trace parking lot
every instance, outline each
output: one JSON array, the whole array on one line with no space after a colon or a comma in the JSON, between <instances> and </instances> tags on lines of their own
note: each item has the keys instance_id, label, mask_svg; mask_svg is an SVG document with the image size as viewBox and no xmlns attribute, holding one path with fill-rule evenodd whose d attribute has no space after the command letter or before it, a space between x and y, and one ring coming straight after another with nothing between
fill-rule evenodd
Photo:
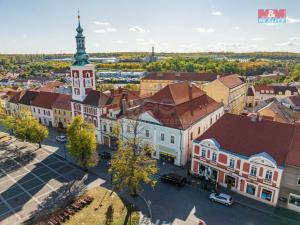
<instances>
[{"instance_id":1,"label":"parking lot","mask_svg":"<svg viewBox=\"0 0 300 225\"><path fill-rule=\"evenodd\" d=\"M79 180L84 177L84 173L79 169L61 159L44 149L39 149L35 146L27 143L14 140L13 142L5 146L0 146L0 224L7 224L11 225L15 224L19 224L23 221L27 220L39 207L47 198L50 194L56 191L63 186L75 180Z\"/></svg>"}]
</instances>

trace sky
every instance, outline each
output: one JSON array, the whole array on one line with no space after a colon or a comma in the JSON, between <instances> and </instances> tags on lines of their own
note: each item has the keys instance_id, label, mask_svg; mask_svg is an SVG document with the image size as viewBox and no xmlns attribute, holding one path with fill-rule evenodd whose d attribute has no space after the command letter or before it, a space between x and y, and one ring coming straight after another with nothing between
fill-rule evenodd
<instances>
[{"instance_id":1,"label":"sky","mask_svg":"<svg viewBox=\"0 0 300 225\"><path fill-rule=\"evenodd\" d=\"M25 0L0 0L0 53L75 53L75 39L77 23L77 10L80 9L81 22L86 38L86 44L87 52L151 51L153 45L156 52L187 52L220 51L246 52L255 51L281 51L300 52L300 0L294 0ZM257 9L286 9L287 23L277 24L262 24L257 21Z\"/></svg>"}]
</instances>

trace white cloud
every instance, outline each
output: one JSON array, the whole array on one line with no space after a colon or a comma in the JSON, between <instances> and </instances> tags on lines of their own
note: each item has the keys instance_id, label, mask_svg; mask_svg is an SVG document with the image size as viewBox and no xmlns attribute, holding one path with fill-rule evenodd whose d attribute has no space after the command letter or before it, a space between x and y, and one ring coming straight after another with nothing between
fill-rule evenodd
<instances>
[{"instance_id":1,"label":"white cloud","mask_svg":"<svg viewBox=\"0 0 300 225\"><path fill-rule=\"evenodd\" d=\"M295 18L291 18L287 17L286 20L287 23L299 23L300 21L300 19Z\"/></svg>"},{"instance_id":2,"label":"white cloud","mask_svg":"<svg viewBox=\"0 0 300 225\"><path fill-rule=\"evenodd\" d=\"M136 41L140 42L145 41L143 38L136 38Z\"/></svg>"},{"instance_id":3,"label":"white cloud","mask_svg":"<svg viewBox=\"0 0 300 225\"><path fill-rule=\"evenodd\" d=\"M106 22L94 21L95 26L96 25L109 26L110 26L110 23L108 22Z\"/></svg>"},{"instance_id":4,"label":"white cloud","mask_svg":"<svg viewBox=\"0 0 300 225\"><path fill-rule=\"evenodd\" d=\"M259 37L255 37L257 38L252 38L251 41L261 41L265 40L265 38Z\"/></svg>"},{"instance_id":5,"label":"white cloud","mask_svg":"<svg viewBox=\"0 0 300 225\"><path fill-rule=\"evenodd\" d=\"M235 26L234 29L236 30L240 30L240 27L239 26Z\"/></svg>"},{"instance_id":6,"label":"white cloud","mask_svg":"<svg viewBox=\"0 0 300 225\"><path fill-rule=\"evenodd\" d=\"M104 29L97 29L99 30L94 30L95 33L106 33L106 30Z\"/></svg>"},{"instance_id":7,"label":"white cloud","mask_svg":"<svg viewBox=\"0 0 300 225\"><path fill-rule=\"evenodd\" d=\"M288 38L288 40L293 41L300 41L300 37L292 37Z\"/></svg>"},{"instance_id":8,"label":"white cloud","mask_svg":"<svg viewBox=\"0 0 300 225\"><path fill-rule=\"evenodd\" d=\"M115 28L107 28L107 30L106 28L107 32L116 32L118 30Z\"/></svg>"},{"instance_id":9,"label":"white cloud","mask_svg":"<svg viewBox=\"0 0 300 225\"><path fill-rule=\"evenodd\" d=\"M286 47L293 47L297 45L296 43L288 41L289 42L285 42L276 44L277 46Z\"/></svg>"},{"instance_id":10,"label":"white cloud","mask_svg":"<svg viewBox=\"0 0 300 225\"><path fill-rule=\"evenodd\" d=\"M219 11L212 11L211 14L215 16L221 16L223 14Z\"/></svg>"},{"instance_id":11,"label":"white cloud","mask_svg":"<svg viewBox=\"0 0 300 225\"><path fill-rule=\"evenodd\" d=\"M96 33L104 33L111 32L115 32L118 30L115 28L106 28L104 29L98 29L93 31Z\"/></svg>"},{"instance_id":12,"label":"white cloud","mask_svg":"<svg viewBox=\"0 0 300 225\"><path fill-rule=\"evenodd\" d=\"M195 29L198 30L196 31L203 33L211 33L215 32L215 29L211 28L207 28L199 27Z\"/></svg>"},{"instance_id":13,"label":"white cloud","mask_svg":"<svg viewBox=\"0 0 300 225\"><path fill-rule=\"evenodd\" d=\"M130 30L128 31L141 33L149 32L151 31L138 26L135 26L128 29Z\"/></svg>"}]
</instances>

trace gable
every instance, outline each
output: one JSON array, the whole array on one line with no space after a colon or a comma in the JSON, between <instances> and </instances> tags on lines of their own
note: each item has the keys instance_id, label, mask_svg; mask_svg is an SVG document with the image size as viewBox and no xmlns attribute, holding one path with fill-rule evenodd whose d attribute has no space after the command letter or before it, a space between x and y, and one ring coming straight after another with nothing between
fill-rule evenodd
<instances>
[{"instance_id":1,"label":"gable","mask_svg":"<svg viewBox=\"0 0 300 225\"><path fill-rule=\"evenodd\" d=\"M160 124L161 124L160 122L147 112L145 112L141 114L139 118L141 120L153 123Z\"/></svg>"},{"instance_id":2,"label":"gable","mask_svg":"<svg viewBox=\"0 0 300 225\"><path fill-rule=\"evenodd\" d=\"M249 160L249 161L253 163L262 165L274 168L277 168L277 164L275 160L274 160L272 156L271 156L267 153L266 152L262 152L262 153L257 154L250 157Z\"/></svg>"}]
</instances>

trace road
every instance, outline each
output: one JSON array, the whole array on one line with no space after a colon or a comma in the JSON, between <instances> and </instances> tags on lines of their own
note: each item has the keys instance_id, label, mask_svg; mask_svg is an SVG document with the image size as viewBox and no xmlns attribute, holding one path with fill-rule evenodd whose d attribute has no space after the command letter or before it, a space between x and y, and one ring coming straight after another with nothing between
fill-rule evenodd
<instances>
[{"instance_id":1,"label":"road","mask_svg":"<svg viewBox=\"0 0 300 225\"><path fill-rule=\"evenodd\" d=\"M158 182L154 190L148 187L145 187L143 193L144 197L151 202L152 216L152 223L156 225L168 224L179 225L197 225L200 218L206 221L207 225L298 225L300 222L286 218L263 212L252 207L237 203L230 207L226 207L217 203L213 203L208 200L209 193L198 188L190 186L186 186L182 188L175 187L171 185L159 182ZM63 157L64 155L64 144L61 144L55 141L56 131L50 129L49 136L43 143L46 148L58 153ZM98 166L92 169L93 173L98 175L100 178L108 180L110 176L107 171L107 161L101 160ZM168 167L168 170L173 167L160 166L160 173L164 173ZM177 166L173 168L176 170Z\"/></svg>"}]
</instances>

